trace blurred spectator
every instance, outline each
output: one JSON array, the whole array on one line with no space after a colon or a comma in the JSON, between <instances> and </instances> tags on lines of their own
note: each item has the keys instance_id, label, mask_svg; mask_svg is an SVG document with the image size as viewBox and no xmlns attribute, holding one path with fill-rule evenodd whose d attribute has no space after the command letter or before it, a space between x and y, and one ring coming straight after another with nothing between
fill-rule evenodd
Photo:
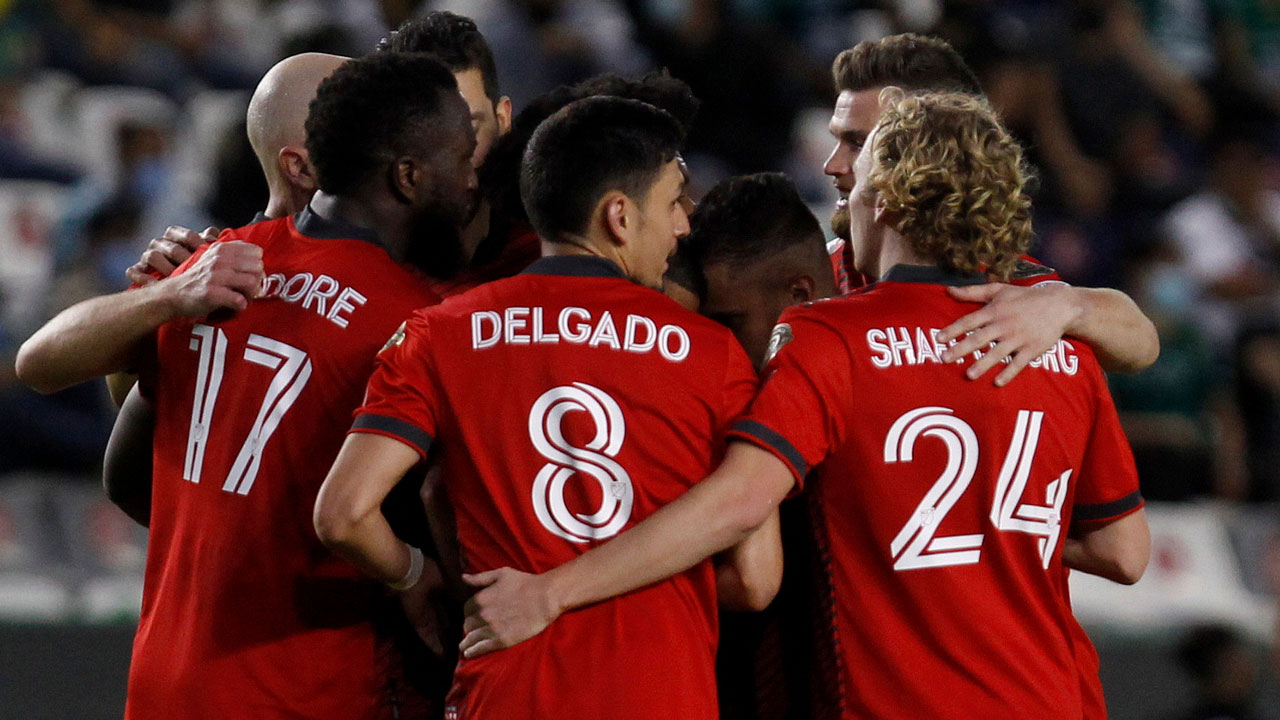
<instances>
[{"instance_id":1,"label":"blurred spectator","mask_svg":"<svg viewBox=\"0 0 1280 720\"><path fill-rule=\"evenodd\" d=\"M1272 502L1280 501L1280 319L1272 316L1260 322L1246 326L1240 336L1237 347L1237 395L1243 421L1246 445L1245 454L1249 476L1249 499Z\"/></svg>"},{"instance_id":2,"label":"blurred spectator","mask_svg":"<svg viewBox=\"0 0 1280 720\"><path fill-rule=\"evenodd\" d=\"M1261 720L1262 716L1253 711L1259 681L1257 662L1250 647L1236 631L1224 625L1205 625L1191 630L1178 647L1178 661L1194 681L1196 696L1192 710L1181 717L1185 720Z\"/></svg>"},{"instance_id":3,"label":"blurred spectator","mask_svg":"<svg viewBox=\"0 0 1280 720\"><path fill-rule=\"evenodd\" d=\"M1179 252L1182 266L1199 301L1193 309L1221 346L1230 347L1239 325L1250 312L1274 313L1275 292L1280 285L1280 193L1267 185L1270 159L1263 144L1250 133L1224 130L1218 137L1212 151L1206 188L1175 206L1163 220L1162 229L1166 237Z\"/></svg>"},{"instance_id":4,"label":"blurred spectator","mask_svg":"<svg viewBox=\"0 0 1280 720\"><path fill-rule=\"evenodd\" d=\"M1108 379L1138 466L1143 496L1150 500L1185 500L1197 496L1213 495L1242 500L1248 492L1244 456L1244 443L1238 412L1229 386L1230 376L1222 373L1209 344L1197 325L1186 319L1194 300L1182 271L1166 251L1152 255L1134 268L1133 298L1156 326L1162 351L1154 365L1138 375L1115 374Z\"/></svg>"},{"instance_id":5,"label":"blurred spectator","mask_svg":"<svg viewBox=\"0 0 1280 720\"><path fill-rule=\"evenodd\" d=\"M437 0L425 2L423 10L447 10L473 19L493 51L499 71L500 84L518 111L535 97L560 85L571 84L602 72L612 72L629 76L638 76L652 67L648 53L635 41L633 23L616 0L507 0L501 3L490 0Z\"/></svg>"}]
</instances>

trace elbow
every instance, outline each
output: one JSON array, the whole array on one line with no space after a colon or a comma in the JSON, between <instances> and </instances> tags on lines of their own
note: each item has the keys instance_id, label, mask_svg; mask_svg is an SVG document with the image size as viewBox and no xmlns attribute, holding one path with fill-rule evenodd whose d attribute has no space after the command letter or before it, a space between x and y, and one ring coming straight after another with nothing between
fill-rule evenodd
<instances>
[{"instance_id":1,"label":"elbow","mask_svg":"<svg viewBox=\"0 0 1280 720\"><path fill-rule=\"evenodd\" d=\"M1116 559L1114 580L1120 584L1129 585L1135 584L1142 578L1149 563L1150 553L1149 535L1146 542L1139 545Z\"/></svg>"},{"instance_id":2,"label":"elbow","mask_svg":"<svg viewBox=\"0 0 1280 720\"><path fill-rule=\"evenodd\" d=\"M49 394L62 390L63 386L55 382L53 378L47 376L46 370L49 366L47 359L42 356L40 344L36 338L30 338L19 348L15 361L15 373L19 380L34 390L42 394Z\"/></svg>"},{"instance_id":3,"label":"elbow","mask_svg":"<svg viewBox=\"0 0 1280 720\"><path fill-rule=\"evenodd\" d=\"M318 538L329 549L337 552L342 548L350 545L355 536L359 521L341 508L336 506L331 502L326 502L326 497L322 494L317 502L313 515L313 525Z\"/></svg>"},{"instance_id":4,"label":"elbow","mask_svg":"<svg viewBox=\"0 0 1280 720\"><path fill-rule=\"evenodd\" d=\"M765 610L773 601L780 589L781 581L781 573L777 573L774 577L753 579L743 584L742 604L745 610L756 612Z\"/></svg>"},{"instance_id":5,"label":"elbow","mask_svg":"<svg viewBox=\"0 0 1280 720\"><path fill-rule=\"evenodd\" d=\"M1147 318L1142 334L1145 340L1140 353L1130 367L1130 372L1139 372L1148 368L1156 362L1160 354L1160 343L1158 333L1153 323Z\"/></svg>"}]
</instances>

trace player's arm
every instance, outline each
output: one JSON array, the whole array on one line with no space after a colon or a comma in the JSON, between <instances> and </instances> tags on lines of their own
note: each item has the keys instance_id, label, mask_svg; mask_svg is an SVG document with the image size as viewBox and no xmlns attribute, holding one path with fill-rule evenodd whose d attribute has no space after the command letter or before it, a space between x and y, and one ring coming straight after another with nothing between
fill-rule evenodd
<instances>
[{"instance_id":1,"label":"player's arm","mask_svg":"<svg viewBox=\"0 0 1280 720\"><path fill-rule=\"evenodd\" d=\"M1117 290L1106 288L1083 288L1057 283L1026 287L997 283L947 289L956 300L985 303L984 307L966 315L944 329L938 337L942 342L959 341L942 356L948 362L980 350L985 354L966 371L970 379L977 379L1009 357L1009 362L995 379L998 386L1005 385L1032 361L1044 354L1065 335L1076 337L1091 344L1105 369L1134 372L1150 367L1159 354L1159 341L1154 325L1128 296Z\"/></svg>"},{"instance_id":2,"label":"player's arm","mask_svg":"<svg viewBox=\"0 0 1280 720\"><path fill-rule=\"evenodd\" d=\"M778 512L775 510L768 520L743 541L720 554L716 557L717 591L720 607L735 611L762 611L770 604L780 588L783 568L783 559Z\"/></svg>"},{"instance_id":3,"label":"player's arm","mask_svg":"<svg viewBox=\"0 0 1280 720\"><path fill-rule=\"evenodd\" d=\"M415 564L421 569L421 560L414 560L414 552L409 545L397 537L381 511L382 502L404 474L421 460L416 449L388 436L354 432L348 436L320 490L314 511L313 520L318 537L334 553L354 563L368 574L388 584L395 585L411 576Z\"/></svg>"},{"instance_id":4,"label":"player's arm","mask_svg":"<svg viewBox=\"0 0 1280 720\"><path fill-rule=\"evenodd\" d=\"M263 273L261 247L250 243L230 241L215 244L181 274L146 287L91 299L68 308L49 321L20 347L15 366L19 378L39 392L51 393L102 375L130 369L144 340L162 324L177 317L202 317L220 309L243 310L260 289Z\"/></svg>"},{"instance_id":5,"label":"player's arm","mask_svg":"<svg viewBox=\"0 0 1280 720\"><path fill-rule=\"evenodd\" d=\"M1128 585L1136 583L1142 576L1148 563L1150 554L1150 533L1144 510L1140 509L1104 526L1086 530L1066 540L1063 547L1063 562L1067 567Z\"/></svg>"},{"instance_id":6,"label":"player's arm","mask_svg":"<svg viewBox=\"0 0 1280 720\"><path fill-rule=\"evenodd\" d=\"M128 394L116 419L104 457L103 470L103 482L108 498L134 520L144 527L149 527L149 522L152 482L152 456L155 418L152 404L135 388Z\"/></svg>"},{"instance_id":7,"label":"player's arm","mask_svg":"<svg viewBox=\"0 0 1280 720\"><path fill-rule=\"evenodd\" d=\"M469 658L516 644L538 633L564 612L646 586L683 571L715 553L745 541L768 521L796 481L787 466L770 452L747 443L732 442L722 464L713 473L672 502L612 540L547 573L532 575L505 568L465 577L470 583L482 587L468 603L462 649Z\"/></svg>"}]
</instances>

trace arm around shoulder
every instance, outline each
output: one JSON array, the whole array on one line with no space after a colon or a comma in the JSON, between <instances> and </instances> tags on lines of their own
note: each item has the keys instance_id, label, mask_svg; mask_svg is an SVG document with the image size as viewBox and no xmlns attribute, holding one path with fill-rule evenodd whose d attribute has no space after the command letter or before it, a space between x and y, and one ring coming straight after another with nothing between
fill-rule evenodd
<instances>
[{"instance_id":1,"label":"arm around shoulder","mask_svg":"<svg viewBox=\"0 0 1280 720\"><path fill-rule=\"evenodd\" d=\"M1102 366L1109 371L1136 372L1146 369L1156 361L1160 353L1159 339L1155 326L1130 297L1121 291L1109 288L1078 288L1072 288L1083 309L1077 320L1068 330L1068 334L1083 339L1092 345Z\"/></svg>"}]
</instances>

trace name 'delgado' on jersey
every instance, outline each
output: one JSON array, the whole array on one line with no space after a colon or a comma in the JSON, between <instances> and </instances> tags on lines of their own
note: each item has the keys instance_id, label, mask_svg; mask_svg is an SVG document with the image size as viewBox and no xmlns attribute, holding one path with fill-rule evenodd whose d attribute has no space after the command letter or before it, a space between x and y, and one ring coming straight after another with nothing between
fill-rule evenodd
<instances>
[{"instance_id":1,"label":"name 'delgado' on jersey","mask_svg":"<svg viewBox=\"0 0 1280 720\"><path fill-rule=\"evenodd\" d=\"M608 347L615 350L637 353L659 352L662 357L672 362L682 362L689 354L691 348L690 337L685 329L677 325L665 324L660 327L651 319L641 315L627 314L625 319L615 322L611 312L606 310L597 319L585 308L569 306L560 310L553 326L543 307L508 307L500 312L489 310L473 312L471 316L472 346L475 351L489 348L501 343L508 345L584 344L590 347Z\"/></svg>"}]
</instances>

